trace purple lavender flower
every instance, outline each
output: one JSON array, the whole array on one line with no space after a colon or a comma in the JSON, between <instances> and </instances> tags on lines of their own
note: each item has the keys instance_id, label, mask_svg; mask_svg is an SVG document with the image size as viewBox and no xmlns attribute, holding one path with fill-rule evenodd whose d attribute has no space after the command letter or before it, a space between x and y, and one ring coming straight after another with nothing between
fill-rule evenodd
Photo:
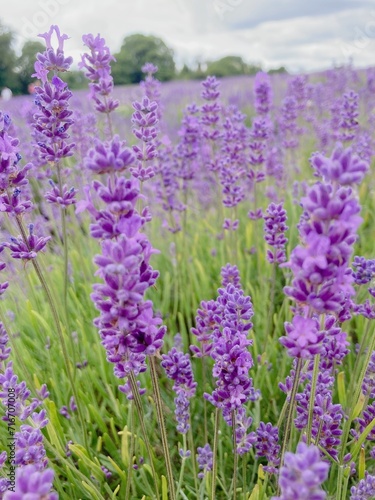
<instances>
[{"instance_id":1,"label":"purple lavender flower","mask_svg":"<svg viewBox=\"0 0 375 500\"><path fill-rule=\"evenodd\" d=\"M79 64L79 68L86 70L85 75L90 81L90 96L95 103L95 109L99 112L108 114L118 107L119 102L112 97L113 85L113 79L111 75L111 70L110 63L115 60L105 42L105 38L101 38L99 34L95 37L91 34L87 34L82 37L83 42L91 52L83 55Z\"/></svg>"},{"instance_id":2,"label":"purple lavender flower","mask_svg":"<svg viewBox=\"0 0 375 500\"><path fill-rule=\"evenodd\" d=\"M265 222L264 227L265 239L267 243L275 249L273 252L267 249L267 262L279 264L286 261L285 249L285 245L288 241L284 234L288 227L285 223L287 220L286 210L284 209L282 204L271 203L266 210L266 214L264 217Z\"/></svg>"},{"instance_id":3,"label":"purple lavender flower","mask_svg":"<svg viewBox=\"0 0 375 500\"><path fill-rule=\"evenodd\" d=\"M144 294L155 282L159 273L153 270L149 263L151 256L155 251L145 235L138 230L150 219L148 210L144 209L141 216L135 209L139 194L138 181L115 176L113 180L109 179L106 187L96 180L94 187L107 206L106 210L98 212L89 198L85 205L97 220L91 229L94 237L102 238L102 254L96 256L94 260L98 268L97 274L103 281L94 285L94 291L91 297L100 314L93 322L98 327L102 342L107 352L107 360L115 364L114 373L119 378L127 378L132 371L136 376L146 370L145 356L153 356L162 346L166 328L160 325L162 320L153 313L152 302L144 299ZM120 388L130 399L133 395L128 380Z\"/></svg>"},{"instance_id":4,"label":"purple lavender flower","mask_svg":"<svg viewBox=\"0 0 375 500\"><path fill-rule=\"evenodd\" d=\"M222 282L222 287L226 289L227 285L231 284L235 287L240 289L241 287L240 276L239 271L236 265L231 266L228 262L223 268L222 266L221 271Z\"/></svg>"},{"instance_id":5,"label":"purple lavender flower","mask_svg":"<svg viewBox=\"0 0 375 500\"><path fill-rule=\"evenodd\" d=\"M368 260L363 257L355 256L352 265L354 269L352 274L354 279L354 282L358 285L366 284L371 281L375 274L375 259L370 259Z\"/></svg>"},{"instance_id":6,"label":"purple lavender flower","mask_svg":"<svg viewBox=\"0 0 375 500\"><path fill-rule=\"evenodd\" d=\"M221 315L221 308L217 301L212 300L210 301L202 301L200 304L200 309L197 310L196 323L196 327L191 329L191 331L202 345L201 347L191 345L190 348L195 357L201 357L210 354L212 347L212 336L215 329L219 327Z\"/></svg>"},{"instance_id":7,"label":"purple lavender flower","mask_svg":"<svg viewBox=\"0 0 375 500\"><path fill-rule=\"evenodd\" d=\"M363 180L365 175L369 169L369 164L353 153L353 149L349 148L344 150L341 144L337 144L330 158L328 158L319 153L313 154L310 160L312 166L319 175L323 178L325 182L332 182L337 183L343 186L355 184L360 184Z\"/></svg>"},{"instance_id":8,"label":"purple lavender flower","mask_svg":"<svg viewBox=\"0 0 375 500\"><path fill-rule=\"evenodd\" d=\"M141 102L135 101L133 104L134 112L132 116L132 122L134 126L133 133L137 139L142 142L142 148L137 145L133 146L133 150L137 159L136 166L130 169L132 175L141 181L145 181L151 178L155 175L155 170L151 163L158 155L156 139L158 133L156 126L158 122L158 105L155 101L151 101L145 95Z\"/></svg>"},{"instance_id":9,"label":"purple lavender flower","mask_svg":"<svg viewBox=\"0 0 375 500\"><path fill-rule=\"evenodd\" d=\"M365 478L359 481L357 485L352 487L350 491L351 493L350 500L370 500L374 498L375 494L375 476L368 473L368 471L365 471Z\"/></svg>"},{"instance_id":10,"label":"purple lavender flower","mask_svg":"<svg viewBox=\"0 0 375 500\"><path fill-rule=\"evenodd\" d=\"M38 237L34 235L34 225L29 223L29 235L26 242L21 237L17 238L11 237L10 239L10 243L6 242L4 246L10 249L12 258L24 260L28 260L35 259L40 251L44 250L48 242L51 238L50 236L46 237Z\"/></svg>"},{"instance_id":11,"label":"purple lavender flower","mask_svg":"<svg viewBox=\"0 0 375 500\"><path fill-rule=\"evenodd\" d=\"M220 139L221 133L218 127L220 120L221 103L219 103L220 91L219 89L220 83L214 76L209 76L202 83L203 90L201 94L202 98L207 101L201 108L201 117L200 121L203 127L202 128L203 137L214 142ZM210 162L210 170L217 170L218 167L215 162Z\"/></svg>"},{"instance_id":12,"label":"purple lavender flower","mask_svg":"<svg viewBox=\"0 0 375 500\"><path fill-rule=\"evenodd\" d=\"M209 444L208 443L203 447L198 447L197 450L197 460L199 468L199 469L203 471L198 474L198 478L203 479L206 473L207 472L212 470L213 464L213 453Z\"/></svg>"},{"instance_id":13,"label":"purple lavender flower","mask_svg":"<svg viewBox=\"0 0 375 500\"><path fill-rule=\"evenodd\" d=\"M131 149L125 146L125 141L120 141L119 135L115 135L110 141L104 142L97 140L95 142L95 146L89 150L84 162L86 168L97 174L101 174L119 172L123 172L133 163L135 159Z\"/></svg>"},{"instance_id":14,"label":"purple lavender flower","mask_svg":"<svg viewBox=\"0 0 375 500\"><path fill-rule=\"evenodd\" d=\"M298 111L298 107L297 100L292 96L287 96L284 100L281 110L281 114L279 120L279 124L283 139L282 143L284 148L289 149L294 149L299 145L298 134L300 133L300 129L297 125Z\"/></svg>"},{"instance_id":15,"label":"purple lavender flower","mask_svg":"<svg viewBox=\"0 0 375 500\"><path fill-rule=\"evenodd\" d=\"M268 464L264 468L265 471L271 473L276 473L280 460L279 454L280 452L280 446L278 443L279 437L279 433L278 428L269 423L260 422L259 426L256 431L256 439L255 443L256 455L258 457L264 457L268 460Z\"/></svg>"},{"instance_id":16,"label":"purple lavender flower","mask_svg":"<svg viewBox=\"0 0 375 500\"><path fill-rule=\"evenodd\" d=\"M29 199L27 175L33 166L30 162L22 168L20 166L21 156L19 152L19 140L11 136L9 132L12 122L8 114L3 114L0 110L0 211L19 216L32 210L33 206Z\"/></svg>"},{"instance_id":17,"label":"purple lavender flower","mask_svg":"<svg viewBox=\"0 0 375 500\"><path fill-rule=\"evenodd\" d=\"M52 189L45 194L45 199L50 203L55 203L65 207L76 203L75 197L76 191L73 187L68 189L67 185L63 185L61 192L54 182L50 178L49 183L51 185Z\"/></svg>"},{"instance_id":18,"label":"purple lavender flower","mask_svg":"<svg viewBox=\"0 0 375 500\"><path fill-rule=\"evenodd\" d=\"M280 343L287 348L289 356L299 358L310 358L321 351L322 345L322 341L324 337L324 332L318 332L319 324L315 319L305 318L297 315L293 317L292 323L285 323L285 328L287 335L279 339Z\"/></svg>"},{"instance_id":19,"label":"purple lavender flower","mask_svg":"<svg viewBox=\"0 0 375 500\"><path fill-rule=\"evenodd\" d=\"M44 471L38 471L35 466L31 464L24 467L18 467L16 471L16 484L14 492L7 491L4 496L4 500L23 500L27 498L34 500L58 500L58 495L50 491L53 485L54 470L48 469Z\"/></svg>"},{"instance_id":20,"label":"purple lavender flower","mask_svg":"<svg viewBox=\"0 0 375 500\"><path fill-rule=\"evenodd\" d=\"M254 90L255 102L254 102L256 113L259 115L266 115L270 112L272 104L272 90L270 78L268 74L263 72L258 72L255 77L254 84Z\"/></svg>"},{"instance_id":21,"label":"purple lavender flower","mask_svg":"<svg viewBox=\"0 0 375 500\"><path fill-rule=\"evenodd\" d=\"M49 31L38 36L45 39L46 49L44 53L37 53L37 61L35 65L36 74L34 75L44 83L46 83L48 73L53 70L54 74L60 72L64 72L68 71L73 61L72 57L65 57L64 52L64 43L69 37L65 34L61 35L58 25L52 25ZM52 45L52 38L55 32L58 44L57 49L54 49Z\"/></svg>"},{"instance_id":22,"label":"purple lavender flower","mask_svg":"<svg viewBox=\"0 0 375 500\"><path fill-rule=\"evenodd\" d=\"M249 321L253 314L250 297L245 297L242 291L237 289L232 285L228 285L226 289L220 289L218 302L223 308L223 315L221 324L222 330L216 328L213 334L213 345L211 356L215 362L213 374L216 379L216 388L211 395L205 392L204 397L214 405L224 410L231 420L230 413L239 408L249 400L253 394L252 380L249 376L249 371L253 364L253 359L247 348L253 343L247 337L247 332L253 326Z\"/></svg>"},{"instance_id":23,"label":"purple lavender flower","mask_svg":"<svg viewBox=\"0 0 375 500\"><path fill-rule=\"evenodd\" d=\"M292 252L290 260L285 266L291 267L294 277L292 285L284 288L284 292L298 302L310 306L318 313L339 311L348 295L353 295L352 279L350 270L348 266L352 250L352 246L356 239L356 232L361 220L358 214L360 207L352 189L343 187L335 189L329 184L317 183L308 190L306 197L302 198L302 205L305 210L299 225L299 229L304 245L298 245Z\"/></svg>"},{"instance_id":24,"label":"purple lavender flower","mask_svg":"<svg viewBox=\"0 0 375 500\"><path fill-rule=\"evenodd\" d=\"M174 381L173 390L176 392L177 396L174 401L175 403L175 414L178 424L177 429L181 434L186 434L190 427L189 418L190 420L189 401L195 394L197 383L194 382L192 369L189 355L181 352L177 348L173 347L167 354L163 354L161 365L164 369L168 378L172 379Z\"/></svg>"},{"instance_id":25,"label":"purple lavender flower","mask_svg":"<svg viewBox=\"0 0 375 500\"><path fill-rule=\"evenodd\" d=\"M142 89L144 94L149 100L157 103L157 113L159 122L162 116L160 99L161 95L161 84L159 80L153 75L158 72L158 67L151 63L146 63L141 68L142 72L146 74L145 80L140 82L140 86Z\"/></svg>"},{"instance_id":26,"label":"purple lavender flower","mask_svg":"<svg viewBox=\"0 0 375 500\"><path fill-rule=\"evenodd\" d=\"M329 470L329 464L321 460L319 450L315 445L308 446L304 443L298 443L296 454L289 452L285 453L285 464L280 468L279 486L282 494L278 497L272 497L272 500L304 500L308 499L313 500L325 500L326 494L321 488L321 484L327 479Z\"/></svg>"},{"instance_id":27,"label":"purple lavender flower","mask_svg":"<svg viewBox=\"0 0 375 500\"><path fill-rule=\"evenodd\" d=\"M351 90L343 95L342 103L340 113L340 123L339 125L342 130L340 135L340 139L344 142L348 142L352 141L355 137L359 126L357 119L359 115L358 108L358 104L359 98L358 94Z\"/></svg>"}]
</instances>

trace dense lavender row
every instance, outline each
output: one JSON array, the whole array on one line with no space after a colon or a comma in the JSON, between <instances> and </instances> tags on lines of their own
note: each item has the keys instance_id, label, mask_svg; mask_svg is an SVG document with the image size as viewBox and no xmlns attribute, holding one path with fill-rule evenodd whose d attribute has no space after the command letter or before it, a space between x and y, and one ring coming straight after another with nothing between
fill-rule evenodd
<instances>
[{"instance_id":1,"label":"dense lavender row","mask_svg":"<svg viewBox=\"0 0 375 500\"><path fill-rule=\"evenodd\" d=\"M0 397L4 414L0 430L5 442L14 427L15 456L0 453L0 499L104 498L178 498L369 499L375 496L375 339L373 335L375 258L371 255L354 255L366 245L361 235L370 233L372 220L361 207L361 195L372 195L371 160L374 148L375 102L375 70L359 73L349 67L314 76L274 77L259 72L253 80L239 80L243 92L211 76L201 83L200 95L181 90L178 106L157 79L157 67L150 62L142 68L146 78L136 90L115 89L111 73L112 57L103 37L84 34L85 52L79 65L88 80L89 94L74 96L63 79L73 61L63 53L66 36L54 25L42 36L47 47L34 64L39 83L32 98L13 99L0 113L0 190L2 278L0 288L5 309L0 307ZM48 329L43 339L51 364L62 376L42 379L40 338L30 332L32 343L22 330L22 318L7 319L18 286L25 290L30 325L40 324ZM209 295L204 296L194 267L201 270ZM198 261L199 252L211 261L217 275L207 277L211 263ZM88 369L100 385L92 391ZM9 415L10 393L15 397L14 413ZM15 483L8 479L10 466L15 470ZM84 345L90 361L81 357ZM157 272L151 262L161 263ZM18 382L21 370L26 381Z\"/></svg>"}]
</instances>

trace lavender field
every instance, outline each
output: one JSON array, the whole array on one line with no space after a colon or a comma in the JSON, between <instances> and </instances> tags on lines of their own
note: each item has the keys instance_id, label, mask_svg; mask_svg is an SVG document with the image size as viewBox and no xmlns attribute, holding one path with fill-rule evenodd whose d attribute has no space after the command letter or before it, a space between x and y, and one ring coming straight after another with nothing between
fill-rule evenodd
<instances>
[{"instance_id":1,"label":"lavender field","mask_svg":"<svg viewBox=\"0 0 375 500\"><path fill-rule=\"evenodd\" d=\"M311 75L266 74L199 81L160 83L152 60L142 68L145 76L140 85L114 87L111 72L112 57L103 37L83 35L81 67L87 79L87 90L71 92L64 79L74 61L63 53L66 36L55 25L41 37L46 47L35 62L37 85L34 94L0 101L0 210L1 214L0 343L0 497L7 500L112 499L362 500L375 498L375 266L374 233L375 68L359 71L349 66Z\"/></svg>"}]
</instances>

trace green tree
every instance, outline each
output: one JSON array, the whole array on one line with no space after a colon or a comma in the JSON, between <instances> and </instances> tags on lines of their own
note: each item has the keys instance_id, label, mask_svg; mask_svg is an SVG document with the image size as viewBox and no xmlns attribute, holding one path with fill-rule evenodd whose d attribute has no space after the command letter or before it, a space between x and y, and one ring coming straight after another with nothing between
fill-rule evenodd
<instances>
[{"instance_id":1,"label":"green tree","mask_svg":"<svg viewBox=\"0 0 375 500\"><path fill-rule=\"evenodd\" d=\"M287 69L283 66L280 66L282 67L271 69L268 72L268 74L270 74L284 73L286 74L288 73Z\"/></svg>"},{"instance_id":2,"label":"green tree","mask_svg":"<svg viewBox=\"0 0 375 500\"><path fill-rule=\"evenodd\" d=\"M13 48L14 37L14 33L0 22L0 90L5 87L10 88L13 92L17 93L20 91L18 77L15 71L16 61L17 60L15 52Z\"/></svg>"},{"instance_id":3,"label":"green tree","mask_svg":"<svg viewBox=\"0 0 375 500\"><path fill-rule=\"evenodd\" d=\"M115 84L120 84L137 83L142 80L144 76L141 69L146 62L150 62L158 66L157 78L162 81L169 80L175 76L175 64L173 56L173 50L168 47L161 39L153 36L147 36L139 34L135 34L125 38L119 53L115 55L116 61L112 65L112 73Z\"/></svg>"},{"instance_id":4,"label":"green tree","mask_svg":"<svg viewBox=\"0 0 375 500\"><path fill-rule=\"evenodd\" d=\"M256 73L262 69L255 65L250 65L245 62L240 56L227 56L212 62L207 63L207 67L206 74L210 75L214 75L218 77L222 77L236 75L252 75Z\"/></svg>"},{"instance_id":5,"label":"green tree","mask_svg":"<svg viewBox=\"0 0 375 500\"><path fill-rule=\"evenodd\" d=\"M28 91L28 87L31 82L35 81L35 77L30 76L35 73L34 66L36 59L36 54L39 52L44 52L45 48L43 44L37 41L26 41L22 49L21 55L17 61L17 68L18 76L22 93L26 94Z\"/></svg>"}]
</instances>

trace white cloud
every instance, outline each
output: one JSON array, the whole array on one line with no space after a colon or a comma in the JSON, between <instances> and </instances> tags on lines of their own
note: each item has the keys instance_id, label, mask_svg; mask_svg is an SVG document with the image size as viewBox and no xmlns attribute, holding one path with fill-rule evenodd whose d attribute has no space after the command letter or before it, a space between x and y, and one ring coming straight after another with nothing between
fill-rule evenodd
<instances>
[{"instance_id":1,"label":"white cloud","mask_svg":"<svg viewBox=\"0 0 375 500\"><path fill-rule=\"evenodd\" d=\"M372 65L375 40L375 9L369 0L360 0L355 3L349 0L316 1L308 3L292 0L281 2L274 0L173 0L88 0L18 0L7 3L7 8L2 10L0 19L22 35L47 31L51 24L58 24L62 32L67 33L71 38L66 45L67 52L78 62L79 56L84 50L81 40L82 34L91 32L95 34L100 33L105 39L113 52L118 51L125 36L132 33L140 32L161 37L175 50L178 62L211 59L231 54L240 55L249 61L262 63L267 68L284 65L294 71L313 70L329 67L333 61L337 63L347 62L350 55L354 58L354 63L360 66ZM19 44L23 43L24 38L20 38Z\"/></svg>"}]
</instances>

